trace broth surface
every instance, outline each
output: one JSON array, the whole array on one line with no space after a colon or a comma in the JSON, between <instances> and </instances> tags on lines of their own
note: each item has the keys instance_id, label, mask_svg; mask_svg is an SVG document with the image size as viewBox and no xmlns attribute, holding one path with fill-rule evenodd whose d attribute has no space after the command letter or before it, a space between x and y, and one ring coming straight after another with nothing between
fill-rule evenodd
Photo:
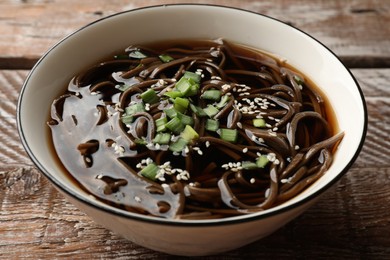
<instances>
[{"instance_id":1,"label":"broth surface","mask_svg":"<svg viewBox=\"0 0 390 260\"><path fill-rule=\"evenodd\" d=\"M300 193L324 174L331 164L334 150L344 134L339 132L331 108L318 87L307 77L283 61L261 51L219 39L197 41L189 40L162 42L151 44L129 46L125 51L119 51L77 75L71 80L64 94L53 101L50 118L48 122L52 134L51 138L57 155L70 176L84 189L96 198L116 207L133 212L167 218L190 219L220 218L260 211L279 205Z\"/></svg>"}]
</instances>

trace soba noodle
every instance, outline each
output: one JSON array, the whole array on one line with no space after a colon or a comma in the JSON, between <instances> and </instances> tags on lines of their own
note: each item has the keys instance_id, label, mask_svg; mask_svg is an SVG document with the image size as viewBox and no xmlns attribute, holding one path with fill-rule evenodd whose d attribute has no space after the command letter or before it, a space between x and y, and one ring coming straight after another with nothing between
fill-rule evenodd
<instances>
[{"instance_id":1,"label":"soba noodle","mask_svg":"<svg viewBox=\"0 0 390 260\"><path fill-rule=\"evenodd\" d=\"M262 52L220 40L213 41L184 41L135 46L130 46L126 50L85 70L71 80L66 93L53 101L49 123L55 150L61 162L75 181L95 198L127 211L167 218L190 219L220 218L266 210L293 198L321 177L331 165L333 152L344 133L338 133L325 99L307 77L281 61Z\"/></svg>"}]
</instances>

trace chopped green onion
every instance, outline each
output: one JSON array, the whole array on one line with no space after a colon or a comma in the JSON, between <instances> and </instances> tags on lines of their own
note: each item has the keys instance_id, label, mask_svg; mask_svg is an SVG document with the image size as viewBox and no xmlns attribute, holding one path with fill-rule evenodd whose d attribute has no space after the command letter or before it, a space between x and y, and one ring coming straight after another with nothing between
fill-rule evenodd
<instances>
[{"instance_id":1,"label":"chopped green onion","mask_svg":"<svg viewBox=\"0 0 390 260\"><path fill-rule=\"evenodd\" d=\"M190 90L191 89L191 85L195 84L192 80L192 82L188 79L183 77L179 79L175 85L175 88L180 92L184 95L183 96L187 95L187 94Z\"/></svg>"},{"instance_id":2,"label":"chopped green onion","mask_svg":"<svg viewBox=\"0 0 390 260\"><path fill-rule=\"evenodd\" d=\"M188 102L190 101L186 98L177 97L176 99L175 97L174 104L174 110L175 108L178 112L182 113L186 113L184 112L186 111L188 107L190 102Z\"/></svg>"},{"instance_id":3,"label":"chopped green onion","mask_svg":"<svg viewBox=\"0 0 390 260\"><path fill-rule=\"evenodd\" d=\"M220 131L220 136L222 140L229 142L235 143L237 141L238 135L238 131L235 129L221 128Z\"/></svg>"},{"instance_id":4,"label":"chopped green onion","mask_svg":"<svg viewBox=\"0 0 390 260\"><path fill-rule=\"evenodd\" d=\"M174 99L177 97L181 97L185 95L183 93L179 91L174 91L174 90L172 91L168 91L164 93L164 95Z\"/></svg>"},{"instance_id":5,"label":"chopped green onion","mask_svg":"<svg viewBox=\"0 0 390 260\"><path fill-rule=\"evenodd\" d=\"M122 84L124 85L116 85L115 88L123 92L130 88L132 86L128 85Z\"/></svg>"},{"instance_id":6,"label":"chopped green onion","mask_svg":"<svg viewBox=\"0 0 390 260\"><path fill-rule=\"evenodd\" d=\"M153 104L159 101L159 98L156 93L155 90L151 89L148 89L148 90L144 92L140 95L142 100L146 103Z\"/></svg>"},{"instance_id":7,"label":"chopped green onion","mask_svg":"<svg viewBox=\"0 0 390 260\"><path fill-rule=\"evenodd\" d=\"M177 111L172 107L170 108L168 108L163 110L165 113L167 117L172 118L177 117Z\"/></svg>"},{"instance_id":8,"label":"chopped green onion","mask_svg":"<svg viewBox=\"0 0 390 260\"><path fill-rule=\"evenodd\" d=\"M135 139L134 142L139 145L146 145L147 143L147 141L143 138L137 138L139 139Z\"/></svg>"},{"instance_id":9,"label":"chopped green onion","mask_svg":"<svg viewBox=\"0 0 390 260\"><path fill-rule=\"evenodd\" d=\"M170 120L170 121L165 124L166 127L173 132L173 133L178 134L182 132L185 126L183 125L181 121L178 117L175 117Z\"/></svg>"},{"instance_id":10,"label":"chopped green onion","mask_svg":"<svg viewBox=\"0 0 390 260\"><path fill-rule=\"evenodd\" d=\"M122 123L126 125L132 123L134 119L135 118L131 115L126 115L126 114L122 116L121 119Z\"/></svg>"},{"instance_id":11,"label":"chopped green onion","mask_svg":"<svg viewBox=\"0 0 390 260\"><path fill-rule=\"evenodd\" d=\"M154 162L149 164L139 172L139 174L151 180L155 180L156 178L156 176L159 170L159 168Z\"/></svg>"},{"instance_id":12,"label":"chopped green onion","mask_svg":"<svg viewBox=\"0 0 390 260\"><path fill-rule=\"evenodd\" d=\"M219 128L219 121L211 119L207 119L206 122L205 126L206 130L210 131L214 131L214 132L218 130Z\"/></svg>"},{"instance_id":13,"label":"chopped green onion","mask_svg":"<svg viewBox=\"0 0 390 260\"><path fill-rule=\"evenodd\" d=\"M133 51L129 53L129 57L137 59L142 59L147 57L147 55L146 55L140 51L138 50L134 50L136 51Z\"/></svg>"},{"instance_id":14,"label":"chopped green onion","mask_svg":"<svg viewBox=\"0 0 390 260\"><path fill-rule=\"evenodd\" d=\"M157 132L161 132L166 130L166 125L165 125L168 121L167 117L162 117L156 120L155 121L156 128Z\"/></svg>"},{"instance_id":15,"label":"chopped green onion","mask_svg":"<svg viewBox=\"0 0 390 260\"><path fill-rule=\"evenodd\" d=\"M259 127L261 128L266 127L266 121L264 119L260 118L257 118L253 119L253 126L255 127Z\"/></svg>"},{"instance_id":16,"label":"chopped green onion","mask_svg":"<svg viewBox=\"0 0 390 260\"><path fill-rule=\"evenodd\" d=\"M253 170L258 168L258 166L255 162L247 161L243 161L241 165L243 169L248 170Z\"/></svg>"},{"instance_id":17,"label":"chopped green onion","mask_svg":"<svg viewBox=\"0 0 390 260\"><path fill-rule=\"evenodd\" d=\"M209 104L206 108L203 108L203 110L210 118L217 114L220 111L217 108L212 105Z\"/></svg>"},{"instance_id":18,"label":"chopped green onion","mask_svg":"<svg viewBox=\"0 0 390 260\"><path fill-rule=\"evenodd\" d=\"M198 74L193 72L187 71L186 70L183 76L183 78L190 79L191 79L196 83L200 83L201 79L201 76Z\"/></svg>"},{"instance_id":19,"label":"chopped green onion","mask_svg":"<svg viewBox=\"0 0 390 260\"><path fill-rule=\"evenodd\" d=\"M216 103L216 107L220 109L224 107L228 101L229 100L229 96L225 95L224 94L221 98L221 99L217 105Z\"/></svg>"},{"instance_id":20,"label":"chopped green onion","mask_svg":"<svg viewBox=\"0 0 390 260\"><path fill-rule=\"evenodd\" d=\"M160 60L165 63L167 63L174 60L174 58L167 54L163 54L159 55Z\"/></svg>"},{"instance_id":21,"label":"chopped green onion","mask_svg":"<svg viewBox=\"0 0 390 260\"><path fill-rule=\"evenodd\" d=\"M139 112L144 112L145 110L144 105L141 103L135 103L137 104L133 104L125 108L125 113L122 117L121 119L123 123L127 124L132 122L133 120L133 115Z\"/></svg>"},{"instance_id":22,"label":"chopped green onion","mask_svg":"<svg viewBox=\"0 0 390 260\"><path fill-rule=\"evenodd\" d=\"M168 144L169 144L171 136L171 134L169 133L158 133L153 140L154 143L163 144L161 145Z\"/></svg>"},{"instance_id":23,"label":"chopped green onion","mask_svg":"<svg viewBox=\"0 0 390 260\"><path fill-rule=\"evenodd\" d=\"M269 161L266 155L261 155L256 161L256 163L259 168L263 168L267 165Z\"/></svg>"},{"instance_id":24,"label":"chopped green onion","mask_svg":"<svg viewBox=\"0 0 390 260\"><path fill-rule=\"evenodd\" d=\"M180 152L187 146L188 142L183 138L180 138L174 142L170 144L169 149L170 150L173 152Z\"/></svg>"},{"instance_id":25,"label":"chopped green onion","mask_svg":"<svg viewBox=\"0 0 390 260\"><path fill-rule=\"evenodd\" d=\"M186 96L190 97L191 96L197 95L199 90L199 84L195 84L191 85L190 89L187 93Z\"/></svg>"},{"instance_id":26,"label":"chopped green onion","mask_svg":"<svg viewBox=\"0 0 390 260\"><path fill-rule=\"evenodd\" d=\"M304 84L304 82L302 78L297 75L294 75L293 78L297 84L302 85Z\"/></svg>"},{"instance_id":27,"label":"chopped green onion","mask_svg":"<svg viewBox=\"0 0 390 260\"><path fill-rule=\"evenodd\" d=\"M199 138L199 134L189 125L186 125L182 133L181 132L181 137L184 139L189 142L191 141Z\"/></svg>"},{"instance_id":28,"label":"chopped green onion","mask_svg":"<svg viewBox=\"0 0 390 260\"><path fill-rule=\"evenodd\" d=\"M194 123L194 119L193 118L189 116L178 112L177 115L177 116L180 120L183 125L191 125L191 127Z\"/></svg>"},{"instance_id":29,"label":"chopped green onion","mask_svg":"<svg viewBox=\"0 0 390 260\"><path fill-rule=\"evenodd\" d=\"M220 99L221 95L221 91L219 90L213 89L209 89L211 90L207 90L202 93L201 98L204 99L215 101L221 100Z\"/></svg>"},{"instance_id":30,"label":"chopped green onion","mask_svg":"<svg viewBox=\"0 0 390 260\"><path fill-rule=\"evenodd\" d=\"M202 108L199 107L192 104L190 104L190 108L194 114L195 112L195 114L200 117L207 116L207 115Z\"/></svg>"}]
</instances>

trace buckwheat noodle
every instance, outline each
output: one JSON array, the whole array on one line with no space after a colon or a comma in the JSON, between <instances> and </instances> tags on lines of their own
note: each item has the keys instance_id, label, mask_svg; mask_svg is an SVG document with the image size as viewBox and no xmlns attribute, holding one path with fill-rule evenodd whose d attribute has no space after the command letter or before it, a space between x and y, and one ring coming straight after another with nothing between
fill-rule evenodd
<instances>
[{"instance_id":1,"label":"buckwheat noodle","mask_svg":"<svg viewBox=\"0 0 390 260\"><path fill-rule=\"evenodd\" d=\"M258 51L219 39L214 41L184 41L179 44L144 45L127 47L126 52L92 66L74 77L69 84L67 92L53 101L49 123L55 150L60 160L74 180L94 198L131 212L167 218L188 219L221 218L265 210L280 204L296 196L326 173L331 164L334 151L344 134L337 131L324 98L310 80L284 62ZM189 95L177 85L188 71L198 77L199 83L186 79L196 86L194 94ZM169 116L167 111L180 105L172 94L179 94L187 105L178 116ZM187 124L194 134L176 151L171 145L178 144L186 129ZM179 124L172 129L166 129L167 122L180 116ZM148 103L142 94L153 89L154 100ZM225 129L233 131L234 139L230 141L222 136ZM154 176L149 176L144 173L150 164L154 167ZM156 141L164 132L169 139L160 143ZM220 95L209 98L204 96L214 91ZM167 119L162 128L157 122L163 118ZM210 129L209 122L217 123L216 129ZM137 105L142 109L134 110ZM188 121L180 122L183 117Z\"/></svg>"}]
</instances>

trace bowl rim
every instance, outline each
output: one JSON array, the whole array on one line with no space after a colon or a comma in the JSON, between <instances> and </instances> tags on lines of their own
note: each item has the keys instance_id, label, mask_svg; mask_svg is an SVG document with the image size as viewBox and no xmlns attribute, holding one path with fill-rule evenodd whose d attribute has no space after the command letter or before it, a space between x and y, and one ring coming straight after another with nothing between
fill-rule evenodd
<instances>
[{"instance_id":1,"label":"bowl rim","mask_svg":"<svg viewBox=\"0 0 390 260\"><path fill-rule=\"evenodd\" d=\"M176 226L190 226L194 227L228 225L254 221L267 218L297 208L301 206L322 194L343 177L355 161L363 147L364 142L367 134L368 122L368 115L366 102L361 88L358 82L350 70L335 53L321 42L312 36L298 28L288 23L267 15L257 12L237 7L213 4L197 3L180 3L176 4L167 4L153 5L126 10L114 13L98 19L87 24L70 33L58 41L43 54L35 64L28 74L21 88L17 103L16 112L16 120L18 133L22 144L28 155L32 161L51 183L55 185L60 190L80 202L97 210L101 210L112 215L153 224ZM69 189L53 176L35 156L26 140L22 126L21 115L21 107L25 90L32 75L36 69L45 58L50 53L70 37L91 26L113 17L142 10L149 9L169 7L170 6L199 6L234 10L258 15L286 25L295 30L299 31L313 40L324 48L339 61L349 74L353 81L362 101L364 117L362 135L358 146L353 156L346 166L330 181L313 193L292 204L280 208L275 210L266 211L261 214L252 213L250 214L217 219L203 220L189 220L167 219L128 212L111 207L104 207L96 203L92 203L87 198L81 197L73 191Z\"/></svg>"}]
</instances>

